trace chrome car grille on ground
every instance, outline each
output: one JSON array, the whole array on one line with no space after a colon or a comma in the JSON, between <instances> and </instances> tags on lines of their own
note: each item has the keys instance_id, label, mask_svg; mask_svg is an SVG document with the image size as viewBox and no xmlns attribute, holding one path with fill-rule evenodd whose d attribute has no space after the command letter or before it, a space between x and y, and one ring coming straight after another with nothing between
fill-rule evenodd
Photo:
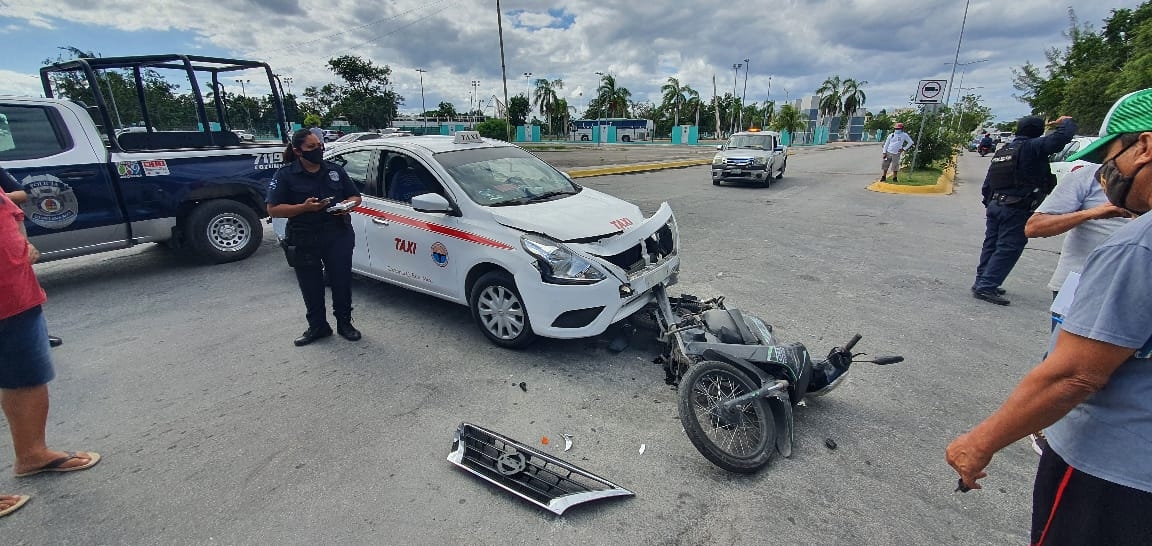
<instances>
[{"instance_id":1,"label":"chrome car grille on ground","mask_svg":"<svg viewBox=\"0 0 1152 546\"><path fill-rule=\"evenodd\" d=\"M448 461L522 498L559 515L573 505L600 499L635 495L632 492L576 466L541 452L500 434L468 423L462 423L455 434Z\"/></svg>"}]
</instances>

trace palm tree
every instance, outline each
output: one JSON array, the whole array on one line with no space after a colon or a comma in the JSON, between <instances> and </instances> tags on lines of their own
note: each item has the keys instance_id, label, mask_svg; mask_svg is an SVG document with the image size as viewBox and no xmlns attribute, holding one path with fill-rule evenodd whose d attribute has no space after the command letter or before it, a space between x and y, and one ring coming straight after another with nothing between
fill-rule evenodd
<instances>
[{"instance_id":1,"label":"palm tree","mask_svg":"<svg viewBox=\"0 0 1152 546\"><path fill-rule=\"evenodd\" d=\"M534 98L534 104L538 109L539 113L548 120L549 131L555 134L553 128L552 119L556 105L559 99L557 91L563 89L563 81L559 79L550 81L542 78L535 81Z\"/></svg>"},{"instance_id":2,"label":"palm tree","mask_svg":"<svg viewBox=\"0 0 1152 546\"><path fill-rule=\"evenodd\" d=\"M775 101L767 99L762 103L764 116L762 124L763 127L768 127L775 117Z\"/></svg>"},{"instance_id":3,"label":"palm tree","mask_svg":"<svg viewBox=\"0 0 1152 546\"><path fill-rule=\"evenodd\" d=\"M772 130L783 131L787 131L790 136L790 145L795 144L797 134L807 127L808 121L807 117L790 104L784 104L774 118L772 125Z\"/></svg>"},{"instance_id":4,"label":"palm tree","mask_svg":"<svg viewBox=\"0 0 1152 546\"><path fill-rule=\"evenodd\" d=\"M602 75L600 86L597 88L597 96L603 106L607 109L609 116L618 109L620 113L620 117L626 117L627 113L627 106L631 97L631 92L626 88L617 85L614 75L609 74Z\"/></svg>"},{"instance_id":5,"label":"palm tree","mask_svg":"<svg viewBox=\"0 0 1152 546\"><path fill-rule=\"evenodd\" d=\"M837 75L834 76L827 78L815 92L819 98L818 109L818 113L824 120L837 115L843 110L842 85L841 78Z\"/></svg>"},{"instance_id":6,"label":"palm tree","mask_svg":"<svg viewBox=\"0 0 1152 546\"><path fill-rule=\"evenodd\" d=\"M687 102L689 93L695 93L696 92L686 85L682 86L677 78L673 77L669 77L666 84L661 87L663 94L663 101L660 108L674 110L674 125L679 126L679 117L681 109Z\"/></svg>"},{"instance_id":7,"label":"palm tree","mask_svg":"<svg viewBox=\"0 0 1152 546\"><path fill-rule=\"evenodd\" d=\"M842 89L841 94L843 101L843 113L848 117L864 106L866 101L866 95L861 88L869 82L865 81L857 81L851 78L848 78L842 81ZM842 123L842 131L845 136L849 128L847 123Z\"/></svg>"}]
</instances>

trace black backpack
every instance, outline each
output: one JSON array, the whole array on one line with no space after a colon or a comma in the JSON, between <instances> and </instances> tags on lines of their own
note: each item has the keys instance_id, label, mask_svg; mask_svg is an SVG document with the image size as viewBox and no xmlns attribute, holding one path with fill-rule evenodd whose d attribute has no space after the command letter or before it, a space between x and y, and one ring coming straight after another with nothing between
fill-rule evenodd
<instances>
[{"instance_id":1,"label":"black backpack","mask_svg":"<svg viewBox=\"0 0 1152 546\"><path fill-rule=\"evenodd\" d=\"M1055 186L1055 177L1050 171L1038 179L1022 176L1019 170L1019 154L1023 141L1015 140L1002 147L994 153L986 178L989 187L994 191L1013 190L1026 188L1030 190L1038 190L1046 195Z\"/></svg>"}]
</instances>

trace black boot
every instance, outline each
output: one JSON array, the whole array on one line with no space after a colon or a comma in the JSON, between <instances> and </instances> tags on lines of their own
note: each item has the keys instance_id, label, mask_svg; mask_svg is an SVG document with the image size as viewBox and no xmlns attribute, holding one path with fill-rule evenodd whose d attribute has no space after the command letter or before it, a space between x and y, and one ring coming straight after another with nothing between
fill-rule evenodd
<instances>
[{"instance_id":1,"label":"black boot","mask_svg":"<svg viewBox=\"0 0 1152 546\"><path fill-rule=\"evenodd\" d=\"M310 327L299 337L294 340L294 345L299 347L307 345L319 339L331 336L333 332L329 326L326 325L322 327Z\"/></svg>"},{"instance_id":2,"label":"black boot","mask_svg":"<svg viewBox=\"0 0 1152 546\"><path fill-rule=\"evenodd\" d=\"M338 320L336 330L339 335L350 341L356 341L360 340L362 336L360 331L351 325L351 318L343 320Z\"/></svg>"}]
</instances>

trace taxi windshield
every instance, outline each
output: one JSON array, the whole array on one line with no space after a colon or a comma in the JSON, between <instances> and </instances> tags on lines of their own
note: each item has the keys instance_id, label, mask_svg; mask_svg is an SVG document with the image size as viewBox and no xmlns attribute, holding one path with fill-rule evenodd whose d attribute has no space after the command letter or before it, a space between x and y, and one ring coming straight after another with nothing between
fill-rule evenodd
<instances>
[{"instance_id":1,"label":"taxi windshield","mask_svg":"<svg viewBox=\"0 0 1152 546\"><path fill-rule=\"evenodd\" d=\"M759 149L761 150L772 149L771 135L759 134L757 135L740 135L732 136L728 141L726 147L730 149L746 148L747 149Z\"/></svg>"},{"instance_id":2,"label":"taxi windshield","mask_svg":"<svg viewBox=\"0 0 1152 546\"><path fill-rule=\"evenodd\" d=\"M504 147L470 149L437 153L435 157L465 193L475 202L484 206L509 206L562 198L579 192L581 188L555 169L531 154L519 148L508 146Z\"/></svg>"}]
</instances>

